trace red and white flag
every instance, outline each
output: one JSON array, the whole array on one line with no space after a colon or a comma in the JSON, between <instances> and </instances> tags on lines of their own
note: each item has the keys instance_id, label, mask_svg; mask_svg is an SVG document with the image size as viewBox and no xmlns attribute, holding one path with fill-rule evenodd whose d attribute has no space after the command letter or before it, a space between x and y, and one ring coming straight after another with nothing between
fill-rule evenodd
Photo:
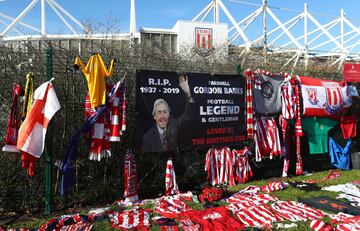
<instances>
[{"instance_id":1,"label":"red and white flag","mask_svg":"<svg viewBox=\"0 0 360 231\"><path fill-rule=\"evenodd\" d=\"M125 190L124 195L126 203L127 202L134 202L138 200L138 189L137 174L135 158L133 153L129 150L128 150L125 156L124 171L124 178Z\"/></svg>"},{"instance_id":2,"label":"red and white flag","mask_svg":"<svg viewBox=\"0 0 360 231\"><path fill-rule=\"evenodd\" d=\"M3 146L2 151L7 152L18 152L18 150L16 147L19 126L19 122L17 116L18 99L22 91L22 88L16 83L14 84L13 93L12 105L11 107L10 116L8 122L7 134L4 147Z\"/></svg>"},{"instance_id":3,"label":"red and white flag","mask_svg":"<svg viewBox=\"0 0 360 231\"><path fill-rule=\"evenodd\" d=\"M36 157L40 157L43 152L44 148L46 131L49 123L54 114L60 109L60 104L57 97L54 89L52 83L49 81L44 83L39 87L35 90L34 97L34 102L26 118L20 128L18 138L17 144L17 148L22 151L26 152Z\"/></svg>"},{"instance_id":4,"label":"red and white flag","mask_svg":"<svg viewBox=\"0 0 360 231\"><path fill-rule=\"evenodd\" d=\"M303 101L303 114L306 116L314 116L327 117L336 114L340 112L345 108L351 107L352 101L350 93L345 82L332 81L301 76L300 78L301 84L301 90Z\"/></svg>"},{"instance_id":5,"label":"red and white flag","mask_svg":"<svg viewBox=\"0 0 360 231\"><path fill-rule=\"evenodd\" d=\"M178 186L176 180L175 169L174 171L173 163L171 158L169 158L167 162L166 168L165 187L165 193L168 197L168 195L178 194L179 192Z\"/></svg>"}]
</instances>

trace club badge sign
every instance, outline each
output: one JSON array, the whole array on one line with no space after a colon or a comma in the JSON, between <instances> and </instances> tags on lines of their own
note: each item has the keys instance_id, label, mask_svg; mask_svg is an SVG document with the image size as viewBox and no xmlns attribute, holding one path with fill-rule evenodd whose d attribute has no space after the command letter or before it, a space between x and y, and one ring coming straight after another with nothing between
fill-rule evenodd
<instances>
[{"instance_id":1,"label":"club badge sign","mask_svg":"<svg viewBox=\"0 0 360 231\"><path fill-rule=\"evenodd\" d=\"M347 82L360 82L360 64L350 63L345 63L344 66L344 81Z\"/></svg>"},{"instance_id":2,"label":"club badge sign","mask_svg":"<svg viewBox=\"0 0 360 231\"><path fill-rule=\"evenodd\" d=\"M195 42L194 51L198 54L202 56L207 56L211 54L214 49L213 44L213 30L210 28L195 28Z\"/></svg>"},{"instance_id":3,"label":"club badge sign","mask_svg":"<svg viewBox=\"0 0 360 231\"><path fill-rule=\"evenodd\" d=\"M145 152L156 152L180 150L206 149L213 146L233 146L237 145L244 140L246 134L244 113L245 109L245 91L244 89L245 81L243 77L239 75L216 75L193 73L189 73L181 75L174 72L165 72L141 70L137 72L136 101L136 139L139 146Z\"/></svg>"}]
</instances>

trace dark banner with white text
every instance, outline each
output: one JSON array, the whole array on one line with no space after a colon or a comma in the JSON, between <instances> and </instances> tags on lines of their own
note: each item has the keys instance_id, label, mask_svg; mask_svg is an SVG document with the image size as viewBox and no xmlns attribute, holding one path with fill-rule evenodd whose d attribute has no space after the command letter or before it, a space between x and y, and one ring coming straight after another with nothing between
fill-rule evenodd
<instances>
[{"instance_id":1,"label":"dark banner with white text","mask_svg":"<svg viewBox=\"0 0 360 231\"><path fill-rule=\"evenodd\" d=\"M195 73L180 74L173 72L167 72L140 70L137 74L136 99L136 139L139 146L145 152L161 152L165 151L207 149L213 146L235 146L245 140L246 133L245 116L245 79L240 75L215 75Z\"/></svg>"}]
</instances>

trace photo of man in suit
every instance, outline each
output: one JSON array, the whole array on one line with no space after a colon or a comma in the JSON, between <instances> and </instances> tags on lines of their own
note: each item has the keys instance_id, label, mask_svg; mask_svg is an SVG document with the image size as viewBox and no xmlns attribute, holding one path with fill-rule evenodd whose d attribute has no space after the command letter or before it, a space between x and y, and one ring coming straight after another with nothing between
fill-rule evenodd
<instances>
[{"instance_id":1,"label":"photo of man in suit","mask_svg":"<svg viewBox=\"0 0 360 231\"><path fill-rule=\"evenodd\" d=\"M148 152L158 152L175 150L178 146L178 135L179 129L191 120L194 115L195 106L195 102L193 98L192 98L187 76L181 75L179 77L179 85L186 97L185 109L181 116L175 118L171 115L171 111L169 106L166 100L161 98L155 100L153 107L152 115L156 123L144 134L142 141L142 150Z\"/></svg>"}]
</instances>

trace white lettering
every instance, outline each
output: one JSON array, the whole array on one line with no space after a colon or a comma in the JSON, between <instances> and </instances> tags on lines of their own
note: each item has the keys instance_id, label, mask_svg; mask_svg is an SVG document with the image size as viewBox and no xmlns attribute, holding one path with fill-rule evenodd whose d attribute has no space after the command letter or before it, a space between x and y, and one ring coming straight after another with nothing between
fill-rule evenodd
<instances>
[{"instance_id":1,"label":"white lettering","mask_svg":"<svg viewBox=\"0 0 360 231\"><path fill-rule=\"evenodd\" d=\"M231 106L200 106L200 115L232 115L239 114L240 110L240 106L233 106L229 105Z\"/></svg>"}]
</instances>

